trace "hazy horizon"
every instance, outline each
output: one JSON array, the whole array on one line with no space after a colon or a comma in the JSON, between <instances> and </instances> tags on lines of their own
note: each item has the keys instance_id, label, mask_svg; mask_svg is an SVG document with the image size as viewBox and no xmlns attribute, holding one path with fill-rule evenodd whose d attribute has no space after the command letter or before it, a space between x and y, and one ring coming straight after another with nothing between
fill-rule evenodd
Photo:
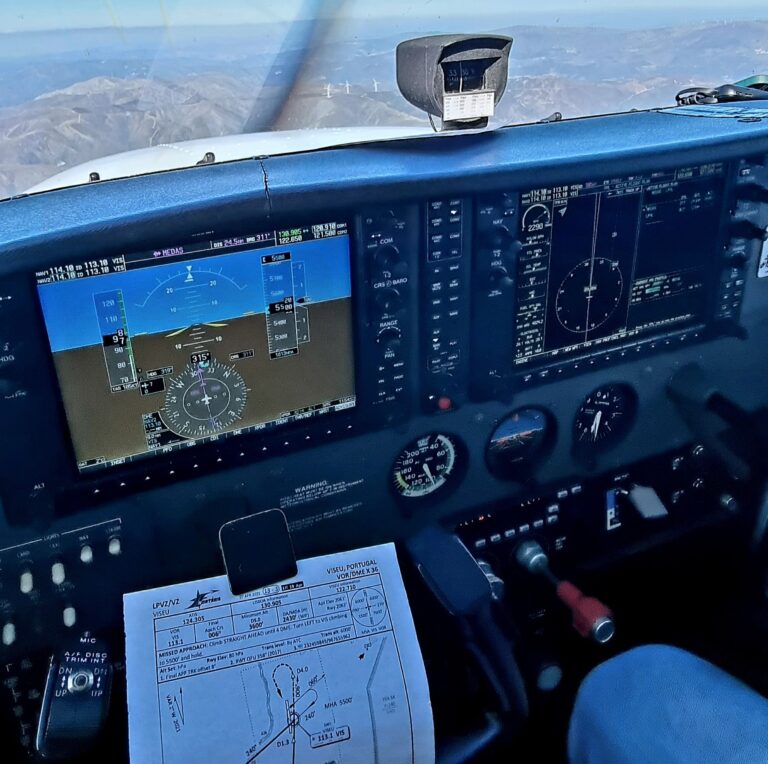
<instances>
[{"instance_id":1,"label":"hazy horizon","mask_svg":"<svg viewBox=\"0 0 768 764\"><path fill-rule=\"evenodd\" d=\"M538 121L559 110L565 118L672 105L677 91L692 85L714 86L768 71L768 7L761 6L766 20L734 20L731 8L726 19L704 20L711 3L695 14L692 4L643 16L644 24L617 26L629 11L602 13L614 26L566 25L574 18L587 19L586 13L553 15L550 23L524 24L525 13L506 12L466 20L459 14L366 18L345 15L305 52L307 24L291 24L283 18L249 24L192 26L169 23L180 4L165 3L166 25L140 27L141 13L133 18L134 25L6 32L0 36L0 136L0 198L19 193L64 169L119 152L194 139L241 133L253 116L268 112L267 104L278 104L275 119L257 129L272 130L381 126L428 128L427 117L405 101L396 86L394 49L401 40L433 32L509 33L513 38L507 92L497 108L494 125ZM667 17L685 11L688 23L663 25ZM289 88L285 72L302 65L300 78ZM408 3L397 0L387 5L387 13ZM553 4L540 0L541 9Z\"/></svg>"}]
</instances>

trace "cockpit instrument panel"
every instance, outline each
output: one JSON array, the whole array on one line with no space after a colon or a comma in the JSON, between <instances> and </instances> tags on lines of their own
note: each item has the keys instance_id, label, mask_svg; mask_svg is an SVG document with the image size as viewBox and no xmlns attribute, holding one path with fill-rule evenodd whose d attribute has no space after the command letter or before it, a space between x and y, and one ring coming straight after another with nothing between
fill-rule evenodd
<instances>
[{"instance_id":1,"label":"cockpit instrument panel","mask_svg":"<svg viewBox=\"0 0 768 764\"><path fill-rule=\"evenodd\" d=\"M79 469L87 471L230 436L273 428L287 423L353 407L356 402L353 361L350 249L346 223L332 222L227 239L199 241L178 246L60 266L36 273L38 291Z\"/></svg>"},{"instance_id":2,"label":"cockpit instrument panel","mask_svg":"<svg viewBox=\"0 0 768 764\"><path fill-rule=\"evenodd\" d=\"M521 195L520 252L518 257L515 362L519 368L579 354L652 334L689 328L707 321L717 274L712 266L717 262L725 180L725 164L714 164L528 191Z\"/></svg>"}]
</instances>

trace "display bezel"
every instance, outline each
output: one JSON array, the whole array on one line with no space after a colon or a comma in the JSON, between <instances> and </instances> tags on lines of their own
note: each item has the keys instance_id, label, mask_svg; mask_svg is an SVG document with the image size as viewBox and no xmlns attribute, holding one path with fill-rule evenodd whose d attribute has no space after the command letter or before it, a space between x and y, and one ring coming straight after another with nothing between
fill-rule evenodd
<instances>
[{"instance_id":1,"label":"display bezel","mask_svg":"<svg viewBox=\"0 0 768 764\"><path fill-rule=\"evenodd\" d=\"M316 224L320 219L346 223L349 247L352 312L352 349L356 406L311 419L290 422L269 430L262 430L206 442L170 453L148 454L146 458L83 472L79 468L53 356L48 340L45 320L34 274L24 273L24 290L35 317L39 342L41 384L49 389L56 408L56 445L49 448L51 458L57 461L59 478L55 487L57 512L76 511L83 506L128 494L133 490L169 484L222 469L248 464L338 439L377 425L361 402L361 394L366 388L371 364L366 362L366 351L363 340L363 328L358 320L363 299L364 276L359 266L355 211L339 209L309 216L277 216L261 222L257 216L250 225L222 226L195 233L188 230L151 239L143 235L129 251L140 251L155 246L167 247L194 240L197 236L234 237L257 230L276 230ZM129 250L106 245L98 251L106 257L116 256ZM37 270L73 260L71 255L44 261Z\"/></svg>"},{"instance_id":2,"label":"display bezel","mask_svg":"<svg viewBox=\"0 0 768 764\"><path fill-rule=\"evenodd\" d=\"M586 364L593 365L599 361L609 362L615 358L622 359L633 353L653 352L669 345L669 338L677 338L678 343L709 339L729 332L716 318L716 313L719 279L725 265L723 257L728 245L728 223L733 213L732 199L734 180L731 163L725 160L713 163L722 166L722 184L719 202L717 236L711 251L715 254L707 271L708 282L705 287L705 306L700 319L684 324L643 331L630 335L620 335L592 340L587 344L579 343L570 350L560 348L523 358L516 357L513 344L511 362L511 376L524 384L577 371ZM606 178L592 174L564 181L562 185L601 184ZM657 172L671 172L707 166L706 161L687 165L676 164L660 166ZM536 188L526 188L520 191L521 207L523 194L532 191L557 188L559 183L549 183ZM631 172L620 172L608 178L613 181L620 181L631 176ZM515 317L517 316L518 302L515 295Z\"/></svg>"},{"instance_id":3,"label":"display bezel","mask_svg":"<svg viewBox=\"0 0 768 764\"><path fill-rule=\"evenodd\" d=\"M22 524L57 514L67 514L112 500L126 499L136 492L232 469L232 482L248 478L248 466L386 426L379 413L371 410L363 397L354 409L333 415L334 427L308 427L300 424L286 426L279 437L255 434L204 445L168 456L113 467L83 476L77 470L54 365L32 271L71 260L73 251L91 256L141 250L153 245L166 246L198 236L237 236L245 230L288 227L326 219L346 220L350 226L352 255L353 339L356 394L369 391L373 383L371 343L366 333L367 310L366 279L361 237L359 200L324 206L317 202L269 216L264 205L219 206L215 201L187 215L123 220L113 243L105 242L104 228L73 231L54 248L33 245L22 270L20 259L8 271L2 284L18 305L18 324L23 327L26 359L19 361L20 378L28 390L29 405L20 402L10 415L17 428L44 434L42 440L29 436L17 446L25 470L6 469L3 499L9 521ZM678 347L678 339L653 338L642 349L611 346L603 356L569 358L565 364L524 369L525 376L505 376L503 394L590 370L588 366L608 366L632 360L637 352L665 353ZM711 311L709 325L688 331L689 343L696 344L726 336L742 336L738 315L728 320L716 319ZM680 162L655 160L651 167L644 157L627 156L614 162L616 176L680 166ZM727 234L729 204L733 215L736 160L726 160L726 183L721 230ZM591 165L589 173L563 167L546 185L605 175ZM489 184L491 190L502 192L531 186L506 177ZM405 195L401 191L390 200L412 204L424 202L422 194ZM377 204L386 204L390 197L377 196ZM467 194L478 192L473 182L473 189L463 186ZM330 424L331 417L319 419L320 424ZM206 212L203 224L199 223L201 209ZM35 469L28 467L34 452Z\"/></svg>"},{"instance_id":4,"label":"display bezel","mask_svg":"<svg viewBox=\"0 0 768 764\"><path fill-rule=\"evenodd\" d=\"M272 252L283 247L287 249L308 242L334 238L345 239L346 271L351 287L353 265L353 234L347 221L315 222L311 224L248 233L222 239L217 237L212 240L190 239L172 246L112 255L101 259L102 271L75 278L66 277L50 279L53 272L76 268L80 270L97 267L99 262L93 259L76 261L63 267L57 265L36 272L37 302L42 305L41 289L56 283L91 281L95 290L98 286L98 280L108 275L135 270L130 268L123 270L125 263L117 264L113 261L123 256L126 261L143 263L137 270L150 270L155 267L200 263L211 257L225 257L245 254L256 259L257 264L261 250ZM352 404L342 400L335 401L339 409L323 411L321 415L301 416L299 411L288 421L273 420L253 423L235 430L227 429L195 438L188 438L171 445L123 455L110 459L85 463L76 459L75 464L79 474L85 476L187 450L195 450L202 446L248 435L280 432L295 422L321 419L355 408L357 401L356 370L353 370ZM341 232L326 236L311 231L302 241L278 240L279 233L289 239L294 229L330 226L341 227ZM77 453L70 416L75 416L67 408L62 389L62 382L54 361L54 371L59 398L62 402L72 452ZM354 323L354 294L349 292L350 328L352 335ZM43 321L46 336L50 344L49 325L43 309ZM354 338L348 347L354 364ZM272 236L274 244L266 245L266 236ZM56 352L50 346L51 355L55 360ZM205 247L198 246L200 241L205 241ZM162 248L163 256L156 255ZM134 388L141 380L137 377Z\"/></svg>"}]
</instances>

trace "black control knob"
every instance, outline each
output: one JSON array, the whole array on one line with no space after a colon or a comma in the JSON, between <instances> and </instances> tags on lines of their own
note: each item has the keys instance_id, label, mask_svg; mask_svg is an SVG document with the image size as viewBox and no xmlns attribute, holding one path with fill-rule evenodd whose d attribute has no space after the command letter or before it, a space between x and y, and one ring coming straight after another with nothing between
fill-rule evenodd
<instances>
[{"instance_id":1,"label":"black control knob","mask_svg":"<svg viewBox=\"0 0 768 764\"><path fill-rule=\"evenodd\" d=\"M731 227L731 238L756 239L760 241L766 241L768 238L768 229L760 226L749 220L734 218Z\"/></svg>"},{"instance_id":2,"label":"black control knob","mask_svg":"<svg viewBox=\"0 0 768 764\"><path fill-rule=\"evenodd\" d=\"M514 234L510 230L506 224L501 224L493 227L487 234L485 238L485 242L487 247L493 250L506 250L512 246L515 240Z\"/></svg>"},{"instance_id":3,"label":"black control knob","mask_svg":"<svg viewBox=\"0 0 768 764\"><path fill-rule=\"evenodd\" d=\"M730 266L737 267L742 267L749 259L745 251L741 250L730 250L726 252L725 259Z\"/></svg>"},{"instance_id":4,"label":"black control knob","mask_svg":"<svg viewBox=\"0 0 768 764\"><path fill-rule=\"evenodd\" d=\"M375 300L378 307L382 313L389 314L397 312L402 307L402 297L399 291L394 288L387 287L377 290Z\"/></svg>"},{"instance_id":5,"label":"black control knob","mask_svg":"<svg viewBox=\"0 0 768 764\"><path fill-rule=\"evenodd\" d=\"M761 203L768 203L768 188L758 183L747 183L737 188L737 195L739 199Z\"/></svg>"},{"instance_id":6,"label":"black control knob","mask_svg":"<svg viewBox=\"0 0 768 764\"><path fill-rule=\"evenodd\" d=\"M400 261L400 253L398 248L392 244L381 244L374 253L374 260L377 266L383 270L389 270Z\"/></svg>"},{"instance_id":7,"label":"black control knob","mask_svg":"<svg viewBox=\"0 0 768 764\"><path fill-rule=\"evenodd\" d=\"M380 331L377 336L377 344L385 351L397 352L401 345L401 333L399 329L392 327Z\"/></svg>"},{"instance_id":8,"label":"black control knob","mask_svg":"<svg viewBox=\"0 0 768 764\"><path fill-rule=\"evenodd\" d=\"M507 288L512 286L513 282L506 267L502 266L497 266L492 268L489 277L489 283L492 288L501 289Z\"/></svg>"}]
</instances>

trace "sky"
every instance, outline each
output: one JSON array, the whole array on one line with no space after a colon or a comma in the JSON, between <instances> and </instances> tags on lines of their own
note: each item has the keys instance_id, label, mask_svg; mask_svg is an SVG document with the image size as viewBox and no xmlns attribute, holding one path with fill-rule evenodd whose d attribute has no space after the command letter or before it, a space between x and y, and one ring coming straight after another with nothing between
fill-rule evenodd
<instances>
[{"instance_id":1,"label":"sky","mask_svg":"<svg viewBox=\"0 0 768 764\"><path fill-rule=\"evenodd\" d=\"M466 0L329 0L216 0L215 4L207 0L1 0L0 5L0 32L19 32L71 28L193 26L264 23L288 21L315 13L318 7L354 20L386 18L433 17L446 24L452 16L465 18L469 9ZM483 0L472 8L473 15L486 17L497 26L531 23L554 23L563 22L607 26L643 26L697 21L768 17L767 0L739 0L731 4L718 0L512 0Z\"/></svg>"},{"instance_id":2,"label":"sky","mask_svg":"<svg viewBox=\"0 0 768 764\"><path fill-rule=\"evenodd\" d=\"M308 294L313 304L347 297L351 295L348 238L340 236L308 241L296 245L264 248L176 263L170 263L94 277L54 282L38 287L52 351L56 352L102 343L102 337L94 305L95 294L118 290L122 292L128 328L131 336L169 331L193 323L227 320L250 313L263 313L265 309L263 274L260 257L290 250L294 259L304 264ZM202 319L185 311L180 287L199 288L204 301L216 298L217 306L205 305L206 313ZM201 285L192 287L185 283L186 269L191 266ZM217 279L215 294L207 288L210 277ZM165 293L168 283L175 289L172 295Z\"/></svg>"}]
</instances>

